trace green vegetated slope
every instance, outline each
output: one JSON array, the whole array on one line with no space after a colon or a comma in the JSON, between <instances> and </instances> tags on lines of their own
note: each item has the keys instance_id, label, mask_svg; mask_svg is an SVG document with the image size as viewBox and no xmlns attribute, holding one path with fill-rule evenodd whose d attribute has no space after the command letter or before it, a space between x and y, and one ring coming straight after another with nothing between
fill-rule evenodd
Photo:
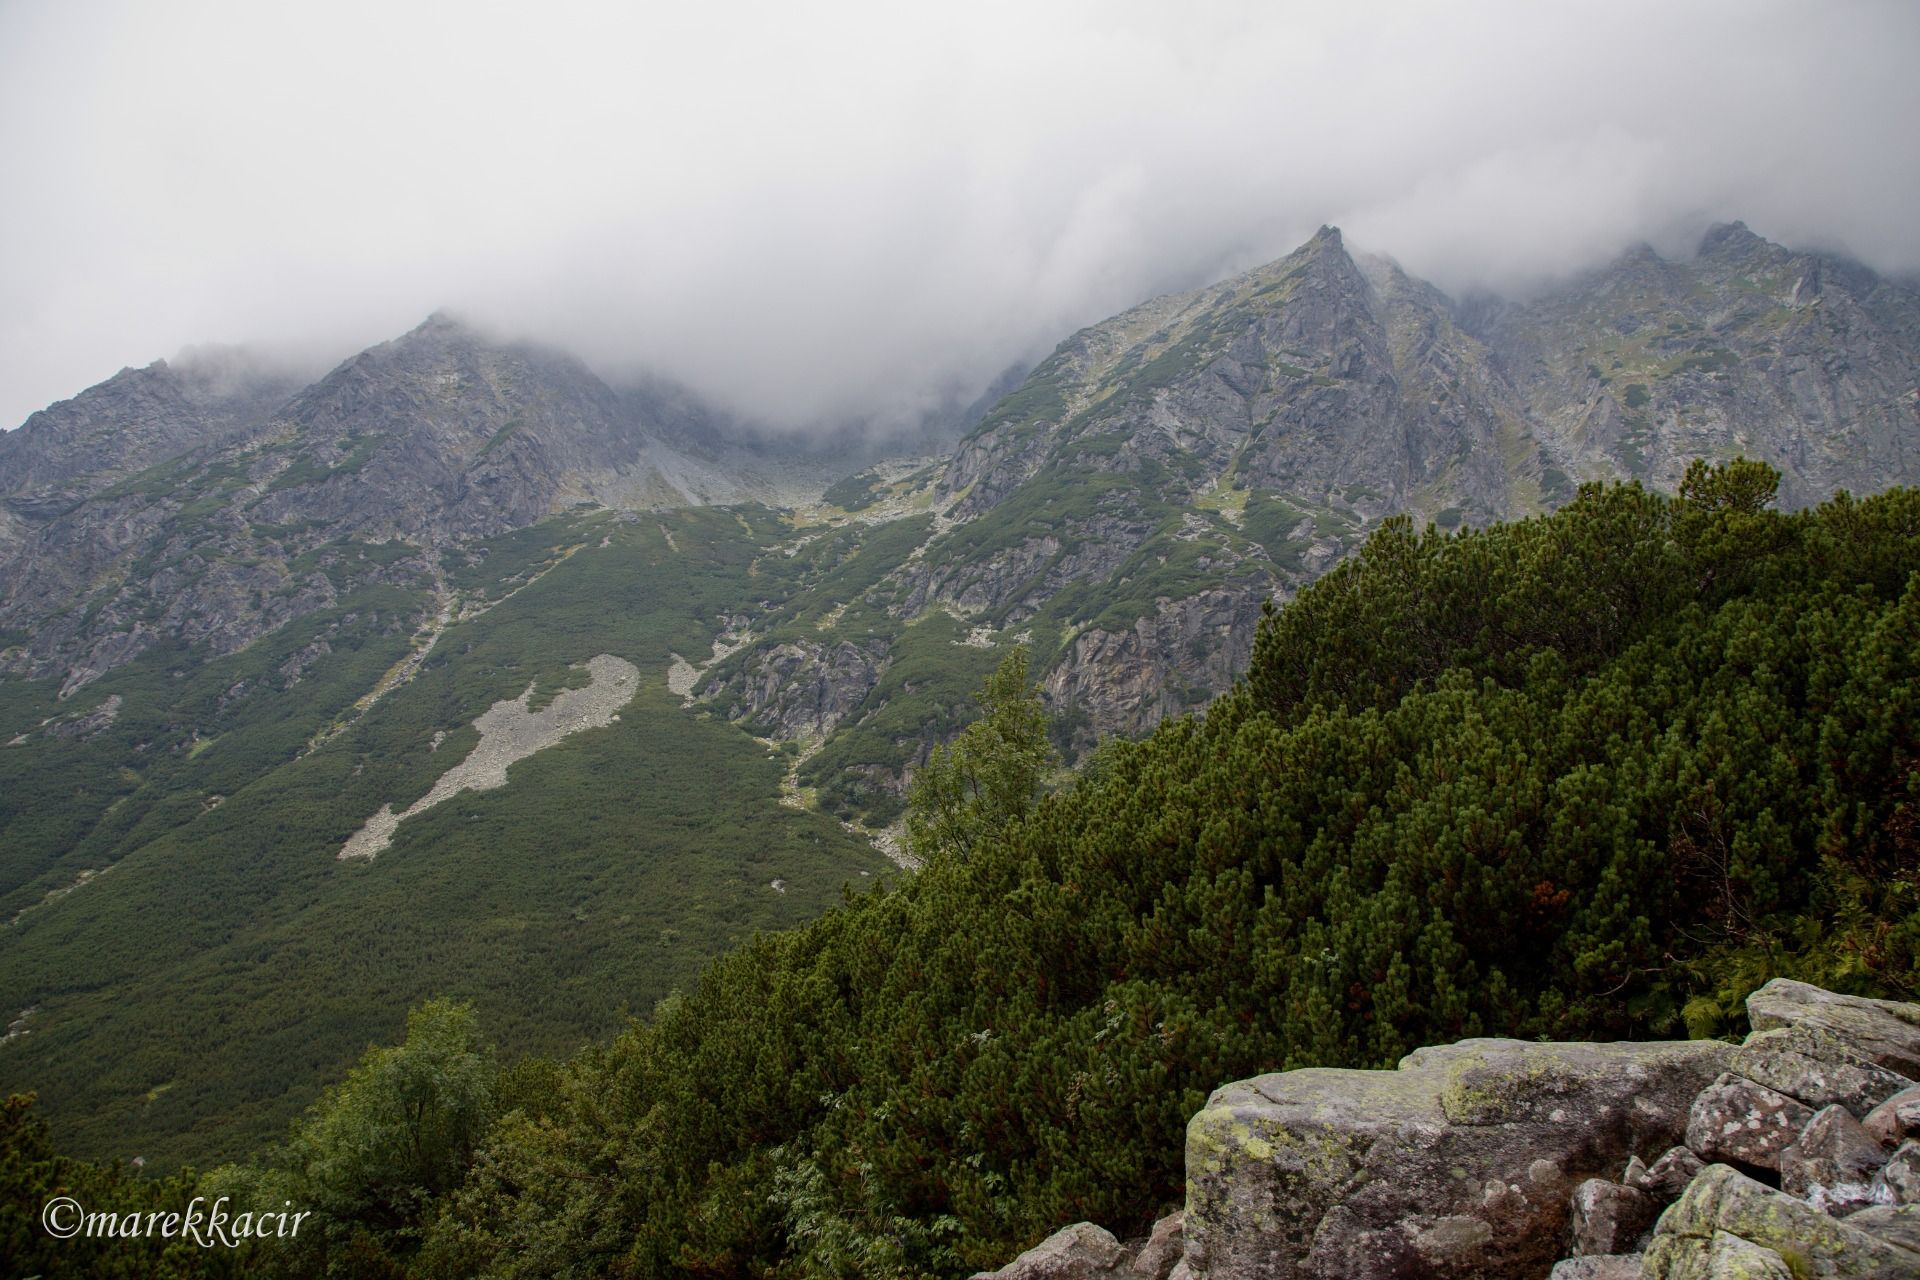
<instances>
[{"instance_id":1,"label":"green vegetated slope","mask_svg":"<svg viewBox=\"0 0 1920 1280\"><path fill-rule=\"evenodd\" d=\"M685 707L664 687L669 651L702 654L723 616L800 588L811 565L766 552L792 533L771 511L701 509L633 520L604 515L558 519L447 555L445 585L466 607L495 606L447 627L416 675L356 717L352 704L409 651L417 623L436 609L427 593L374 588L225 659L187 652L151 654L87 687L74 716L115 693L124 699L114 723L89 739L51 739L42 729L0 754L9 924L0 929L0 989L10 993L7 1020L32 1007L25 1034L0 1046L0 1084L36 1090L65 1147L81 1153L201 1161L250 1149L275 1134L372 1040L392 1037L407 1006L435 993L474 1000L501 1041L517 1052L568 1052L692 980L708 957L757 930L800 924L889 864L830 819L779 805L784 760L721 718ZM575 734L513 766L506 788L463 794L406 822L373 863L337 861L340 845L385 803L403 810L477 743L475 716L533 684L536 704L585 679L573 666L604 652L637 664L642 689L610 727ZM0 682L10 735L56 711L45 683ZM332 640L296 684L277 673L318 635ZM105 868L68 894L46 898L89 868ZM330 725L346 728L302 753Z\"/></svg>"},{"instance_id":2,"label":"green vegetated slope","mask_svg":"<svg viewBox=\"0 0 1920 1280\"><path fill-rule=\"evenodd\" d=\"M1742 995L1776 972L1910 998L1920 981L1920 493L1905 489L1786 516L1764 509L1776 479L1760 466L1693 470L1677 501L1636 487L1588 488L1558 514L1449 536L1395 520L1263 626L1249 676L1206 714L1101 750L1069 785L960 852L938 849L921 873L857 897L803 928L758 937L714 963L691 993L563 1065L533 1061L497 1075L470 1016L428 1009L404 1049L382 1051L308 1119L288 1151L217 1180L268 1199L305 1194L332 1208L311 1249L261 1258L298 1275L353 1256L394 1258L419 1275L955 1276L1002 1261L1064 1223L1086 1218L1131 1231L1183 1198L1183 1126L1213 1086L1260 1071L1319 1064L1386 1066L1416 1046L1482 1034L1568 1038L1667 1037L1736 1031ZM383 1097L430 1068L463 1082L440 1102L432 1170L408 1172L408 1124ZM359 1156L328 1159L350 1133Z\"/></svg>"}]
</instances>

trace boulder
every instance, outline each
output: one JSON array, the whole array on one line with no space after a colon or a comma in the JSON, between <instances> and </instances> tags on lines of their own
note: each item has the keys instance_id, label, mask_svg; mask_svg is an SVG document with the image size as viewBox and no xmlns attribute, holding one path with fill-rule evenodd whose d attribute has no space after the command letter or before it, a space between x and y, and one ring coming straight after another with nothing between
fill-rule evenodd
<instances>
[{"instance_id":1,"label":"boulder","mask_svg":"<svg viewBox=\"0 0 1920 1280\"><path fill-rule=\"evenodd\" d=\"M1682 1194L1693 1179L1705 1166L1705 1162L1686 1145L1676 1145L1656 1159L1650 1166L1633 1159L1622 1179L1624 1184L1647 1194L1664 1203L1672 1201Z\"/></svg>"},{"instance_id":2,"label":"boulder","mask_svg":"<svg viewBox=\"0 0 1920 1280\"><path fill-rule=\"evenodd\" d=\"M1863 1124L1869 1135L1884 1147L1892 1148L1905 1139L1920 1132L1920 1086L1915 1086L1895 1095L1876 1107L1865 1117Z\"/></svg>"},{"instance_id":3,"label":"boulder","mask_svg":"<svg viewBox=\"0 0 1920 1280\"><path fill-rule=\"evenodd\" d=\"M1574 1257L1557 1263L1547 1280L1640 1280L1642 1256L1638 1254L1627 1255Z\"/></svg>"},{"instance_id":4,"label":"boulder","mask_svg":"<svg viewBox=\"0 0 1920 1280\"><path fill-rule=\"evenodd\" d=\"M1886 1242L1920 1255L1920 1205L1872 1206L1847 1217L1847 1225L1875 1236Z\"/></svg>"},{"instance_id":5,"label":"boulder","mask_svg":"<svg viewBox=\"0 0 1920 1280\"><path fill-rule=\"evenodd\" d=\"M1686 1131L1686 1144L1707 1162L1731 1161L1758 1168L1776 1169L1779 1152L1792 1143L1812 1117L1814 1111L1793 1098L1729 1072L1721 1075L1693 1101Z\"/></svg>"},{"instance_id":6,"label":"boulder","mask_svg":"<svg viewBox=\"0 0 1920 1280\"><path fill-rule=\"evenodd\" d=\"M1779 1255L1795 1280L1920 1280L1920 1256L1828 1215L1802 1201L1762 1185L1729 1166L1717 1164L1707 1168L1661 1218L1647 1247L1643 1273L1650 1280L1689 1280L1728 1274L1717 1265L1763 1266L1768 1262L1718 1238L1724 1234ZM1768 1275L1764 1270L1747 1274Z\"/></svg>"},{"instance_id":7,"label":"boulder","mask_svg":"<svg viewBox=\"0 0 1920 1280\"><path fill-rule=\"evenodd\" d=\"M1903 1143L1874 1177L1870 1197L1874 1203L1888 1205L1920 1203L1920 1142L1910 1140Z\"/></svg>"},{"instance_id":8,"label":"boulder","mask_svg":"<svg viewBox=\"0 0 1920 1280\"><path fill-rule=\"evenodd\" d=\"M1264 1076L1219 1088L1187 1127L1186 1268L1208 1280L1292 1280L1462 1274L1493 1280L1537 1280L1563 1252L1572 1189L1586 1178L1611 1176L1634 1154L1665 1151L1682 1136L1693 1097L1724 1070L1733 1047L1715 1042L1548 1044L1508 1040L1471 1040L1410 1054L1394 1072L1310 1069Z\"/></svg>"},{"instance_id":9,"label":"boulder","mask_svg":"<svg viewBox=\"0 0 1920 1280\"><path fill-rule=\"evenodd\" d=\"M1920 1005L1839 995L1805 983L1776 978L1748 996L1747 1007L1751 1028L1756 1032L1787 1027L1808 1027L1828 1031L1848 1041L1865 1059L1914 1079L1920 1079Z\"/></svg>"},{"instance_id":10,"label":"boulder","mask_svg":"<svg viewBox=\"0 0 1920 1280\"><path fill-rule=\"evenodd\" d=\"M1111 1233L1091 1222L1082 1222L1063 1228L997 1271L977 1274L972 1280L1100 1280L1116 1276L1124 1255L1123 1248Z\"/></svg>"},{"instance_id":11,"label":"boulder","mask_svg":"<svg viewBox=\"0 0 1920 1280\"><path fill-rule=\"evenodd\" d=\"M1590 1179L1577 1186L1570 1201L1572 1255L1609 1255L1626 1253L1635 1248L1652 1227L1661 1209L1658 1203L1644 1192L1600 1179Z\"/></svg>"},{"instance_id":12,"label":"boulder","mask_svg":"<svg viewBox=\"0 0 1920 1280\"><path fill-rule=\"evenodd\" d=\"M1844 1106L1831 1105L1816 1114L1793 1145L1780 1152L1781 1189L1828 1213L1844 1215L1872 1203L1872 1184L1887 1156L1884 1150Z\"/></svg>"},{"instance_id":13,"label":"boulder","mask_svg":"<svg viewBox=\"0 0 1920 1280\"><path fill-rule=\"evenodd\" d=\"M1789 1026L1752 1034L1734 1055L1729 1069L1735 1074L1765 1086L1816 1109L1840 1103L1857 1117L1863 1117L1881 1103L1914 1085L1914 1081L1872 1061L1854 1050L1848 1041L1824 1029L1811 1026Z\"/></svg>"},{"instance_id":14,"label":"boulder","mask_svg":"<svg viewBox=\"0 0 1920 1280\"><path fill-rule=\"evenodd\" d=\"M1149 1239L1132 1259L1130 1265L1131 1274L1143 1280L1165 1280L1182 1258L1185 1242L1183 1226L1184 1212L1178 1211L1155 1222Z\"/></svg>"},{"instance_id":15,"label":"boulder","mask_svg":"<svg viewBox=\"0 0 1920 1280\"><path fill-rule=\"evenodd\" d=\"M1779 1253L1723 1231L1714 1234L1707 1258L1707 1269L1704 1275L1712 1280L1795 1280L1789 1265Z\"/></svg>"}]
</instances>

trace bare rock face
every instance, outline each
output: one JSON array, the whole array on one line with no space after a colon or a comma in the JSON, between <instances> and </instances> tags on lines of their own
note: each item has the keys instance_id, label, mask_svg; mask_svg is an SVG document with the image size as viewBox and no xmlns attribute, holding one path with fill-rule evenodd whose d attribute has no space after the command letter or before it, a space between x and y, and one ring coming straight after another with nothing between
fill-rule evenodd
<instances>
[{"instance_id":1,"label":"bare rock face","mask_svg":"<svg viewBox=\"0 0 1920 1280\"><path fill-rule=\"evenodd\" d=\"M1074 709L1086 714L1088 743L1118 734L1135 735L1149 731L1162 720L1202 704L1216 691L1227 687L1248 662L1266 591L1219 589L1173 601L1161 601L1155 612L1136 620L1130 629L1115 631L1092 629L1078 634L1041 685L1050 705L1057 710Z\"/></svg>"},{"instance_id":2,"label":"bare rock face","mask_svg":"<svg viewBox=\"0 0 1920 1280\"><path fill-rule=\"evenodd\" d=\"M1733 1049L1715 1042L1593 1045L1474 1040L1413 1053L1392 1073L1311 1069L1261 1077L1219 1089L1188 1127L1187 1265L1194 1276L1215 1280L1467 1275L1534 1280L1559 1256L1567 1235L1569 1193L1581 1180L1616 1175L1632 1154L1664 1152L1682 1134L1693 1097L1722 1071Z\"/></svg>"},{"instance_id":3,"label":"bare rock face","mask_svg":"<svg viewBox=\"0 0 1920 1280\"><path fill-rule=\"evenodd\" d=\"M1780 1152L1793 1143L1813 1114L1812 1109L1786 1095L1729 1072L1719 1078L1693 1102L1686 1130L1687 1146L1707 1161L1734 1161L1757 1168L1777 1169Z\"/></svg>"},{"instance_id":4,"label":"bare rock face","mask_svg":"<svg viewBox=\"0 0 1920 1280\"><path fill-rule=\"evenodd\" d=\"M858 709L892 661L884 645L878 642L826 644L814 641L785 642L755 653L749 666L732 681L716 683L709 692L735 695L745 718L770 727L783 738L822 738Z\"/></svg>"},{"instance_id":5,"label":"bare rock face","mask_svg":"<svg viewBox=\"0 0 1920 1280\"><path fill-rule=\"evenodd\" d=\"M1184 1211L1177 1211L1155 1223L1149 1238L1131 1261L1131 1270L1142 1280L1166 1280L1182 1259L1185 1246Z\"/></svg>"},{"instance_id":6,"label":"bare rock face","mask_svg":"<svg viewBox=\"0 0 1920 1280\"><path fill-rule=\"evenodd\" d=\"M1725 1165L1711 1165L1661 1218L1646 1254L1643 1273L1650 1280L1689 1280L1727 1275L1819 1276L1831 1280L1913 1280L1920 1277L1920 1255L1833 1217L1803 1201L1763 1185ZM1756 1269L1774 1265L1756 1250L1769 1251L1782 1260L1778 1272ZM1786 1269L1786 1257L1798 1261L1798 1270ZM1736 1263L1748 1270L1730 1270Z\"/></svg>"}]
</instances>

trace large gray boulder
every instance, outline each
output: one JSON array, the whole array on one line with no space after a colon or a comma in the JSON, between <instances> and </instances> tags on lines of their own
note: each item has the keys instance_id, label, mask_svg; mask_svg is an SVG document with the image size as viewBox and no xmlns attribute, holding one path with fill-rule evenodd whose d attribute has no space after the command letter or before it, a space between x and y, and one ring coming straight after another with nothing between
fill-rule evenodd
<instances>
[{"instance_id":1,"label":"large gray boulder","mask_svg":"<svg viewBox=\"0 0 1920 1280\"><path fill-rule=\"evenodd\" d=\"M1794 1144L1780 1153L1781 1190L1838 1217L1873 1203L1873 1180L1886 1162L1886 1153L1844 1106L1832 1105L1815 1114Z\"/></svg>"},{"instance_id":2,"label":"large gray boulder","mask_svg":"<svg viewBox=\"0 0 1920 1280\"><path fill-rule=\"evenodd\" d=\"M1484 1039L1416 1051L1394 1071L1307 1069L1260 1077L1219 1088L1187 1128L1187 1270L1203 1280L1299 1280L1470 1275L1487 1280L1538 1280L1559 1257L1567 1237L1570 1192L1588 1177L1616 1177L1632 1155L1652 1157L1671 1148L1684 1133L1692 1099L1724 1070L1733 1048L1717 1042L1556 1044Z\"/></svg>"},{"instance_id":3,"label":"large gray boulder","mask_svg":"<svg viewBox=\"0 0 1920 1280\"><path fill-rule=\"evenodd\" d=\"M1899 1247L1877 1234L1857 1229L1795 1198L1769 1188L1726 1165L1713 1165L1696 1178L1688 1191L1663 1214L1645 1253L1643 1273L1647 1280L1694 1280L1742 1272L1727 1270L1737 1261L1753 1275L1779 1274L1751 1245L1782 1258L1793 1280L1920 1280L1920 1255Z\"/></svg>"},{"instance_id":4,"label":"large gray boulder","mask_svg":"<svg viewBox=\"0 0 1920 1280\"><path fill-rule=\"evenodd\" d=\"M1793 1143L1815 1112L1794 1098L1730 1072L1721 1075L1693 1101L1686 1131L1686 1144L1707 1161L1734 1162L1752 1167L1777 1169L1779 1153Z\"/></svg>"},{"instance_id":5,"label":"large gray boulder","mask_svg":"<svg viewBox=\"0 0 1920 1280\"><path fill-rule=\"evenodd\" d=\"M1752 1031L1760 1032L1787 1027L1804 1027L1827 1031L1847 1042L1866 1059L1913 1079L1920 1079L1920 1005L1839 995L1805 983L1776 978L1748 996L1747 1007Z\"/></svg>"},{"instance_id":6,"label":"large gray boulder","mask_svg":"<svg viewBox=\"0 0 1920 1280\"><path fill-rule=\"evenodd\" d=\"M1863 1056L1846 1038L1817 1026L1789 1026L1752 1033L1734 1055L1729 1068L1736 1074L1784 1094L1816 1110L1838 1103L1859 1119L1885 1101L1913 1086L1914 1081Z\"/></svg>"}]
</instances>

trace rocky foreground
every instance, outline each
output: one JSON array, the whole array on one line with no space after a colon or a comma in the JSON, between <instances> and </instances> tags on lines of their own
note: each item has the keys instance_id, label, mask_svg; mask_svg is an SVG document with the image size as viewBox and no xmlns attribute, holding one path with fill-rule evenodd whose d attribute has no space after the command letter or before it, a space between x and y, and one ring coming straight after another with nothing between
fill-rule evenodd
<instances>
[{"instance_id":1,"label":"rocky foreground","mask_svg":"<svg viewBox=\"0 0 1920 1280\"><path fill-rule=\"evenodd\" d=\"M1717 1041L1554 1045L1488 1038L1417 1050L1390 1072L1306 1069L1259 1077L1221 1087L1187 1128L1187 1207L1156 1224L1149 1240L1124 1243L1091 1222L1069 1226L993 1274L994 1280L1384 1280L1388 1277L1474 1277L1486 1280L1666 1280L1920 1277L1920 1005L1840 996L1803 983L1775 979L1747 1000L1752 1033L1738 1046Z\"/></svg>"}]
</instances>

